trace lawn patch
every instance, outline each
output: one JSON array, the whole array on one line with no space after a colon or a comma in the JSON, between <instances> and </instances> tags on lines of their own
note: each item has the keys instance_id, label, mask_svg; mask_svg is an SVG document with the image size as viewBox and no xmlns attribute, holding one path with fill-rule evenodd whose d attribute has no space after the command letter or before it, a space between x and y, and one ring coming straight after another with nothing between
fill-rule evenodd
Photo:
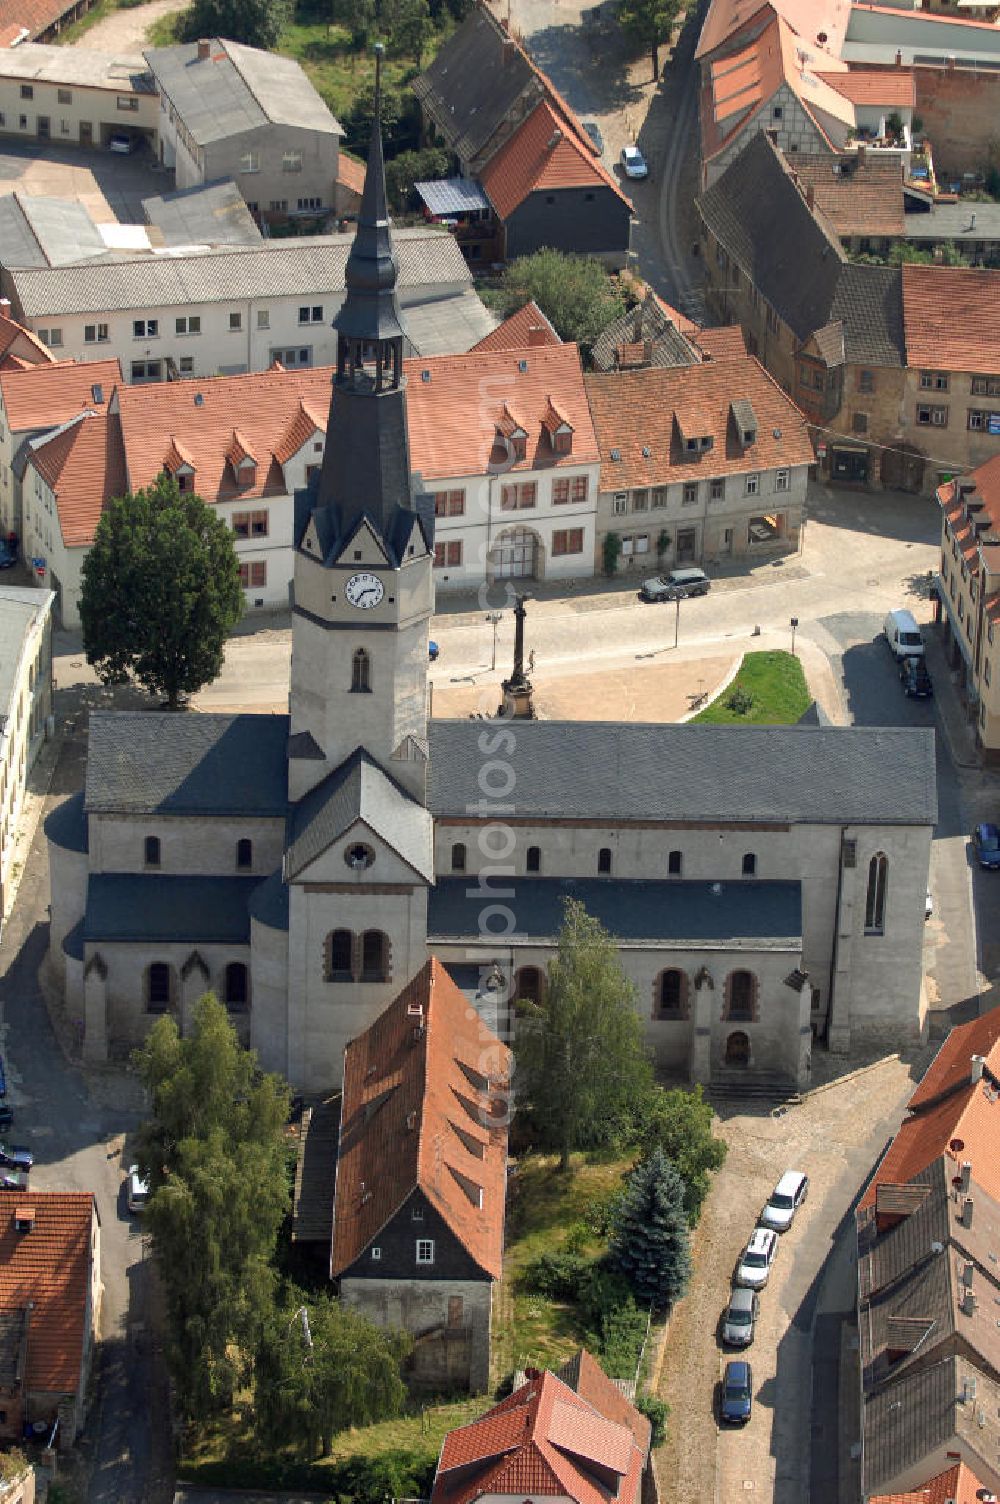
<instances>
[{"instance_id":1,"label":"lawn patch","mask_svg":"<svg viewBox=\"0 0 1000 1504\"><path fill-rule=\"evenodd\" d=\"M797 723L810 705L811 698L799 658L787 652L777 650L747 653L734 680L712 703L692 719L695 724L732 724L787 725Z\"/></svg>"}]
</instances>

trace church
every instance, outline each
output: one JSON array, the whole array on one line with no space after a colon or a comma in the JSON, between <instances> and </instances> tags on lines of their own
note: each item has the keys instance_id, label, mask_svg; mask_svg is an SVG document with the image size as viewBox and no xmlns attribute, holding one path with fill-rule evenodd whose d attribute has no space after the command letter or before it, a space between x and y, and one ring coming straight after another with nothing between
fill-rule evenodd
<instances>
[{"instance_id":1,"label":"church","mask_svg":"<svg viewBox=\"0 0 1000 1504\"><path fill-rule=\"evenodd\" d=\"M291 680L288 715L97 713L91 716L85 788L49 815L52 966L64 982L68 1015L81 1021L84 1059L122 1058L167 1011L185 1030L198 997L213 988L262 1062L308 1095L340 1085L345 1050L434 956L502 1035L518 998L542 1000L567 897L577 898L615 937L652 1052L662 1070L707 1083L749 1072L797 1086L806 1083L815 1040L833 1050L918 1039L923 1028L922 945L927 872L936 801L933 732L904 728L754 727L545 722L517 713L531 706L523 676L497 721L430 719L428 701L429 627L434 606L434 507L409 467L403 328L377 118L337 332L337 356L322 469L296 500ZM497 404L495 448L515 453L509 411Z\"/></svg>"}]
</instances>

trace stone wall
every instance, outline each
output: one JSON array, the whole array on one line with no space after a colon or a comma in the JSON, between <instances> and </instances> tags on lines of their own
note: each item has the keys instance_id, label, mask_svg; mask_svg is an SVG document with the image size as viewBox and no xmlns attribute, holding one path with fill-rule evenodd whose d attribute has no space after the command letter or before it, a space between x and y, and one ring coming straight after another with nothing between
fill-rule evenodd
<instances>
[{"instance_id":1,"label":"stone wall","mask_svg":"<svg viewBox=\"0 0 1000 1504\"><path fill-rule=\"evenodd\" d=\"M967 67L938 67L916 64L913 68L916 92L915 114L921 117L923 132L931 142L938 177L983 169L991 160L991 146L998 136L997 123L1000 118L1000 73Z\"/></svg>"},{"instance_id":2,"label":"stone wall","mask_svg":"<svg viewBox=\"0 0 1000 1504\"><path fill-rule=\"evenodd\" d=\"M488 1386L489 1375L492 1286L489 1281L449 1281L356 1279L346 1278L341 1281L341 1299L377 1325L409 1331L416 1339L415 1374L419 1381L444 1390L450 1383L466 1385L472 1392L484 1392Z\"/></svg>"}]
</instances>

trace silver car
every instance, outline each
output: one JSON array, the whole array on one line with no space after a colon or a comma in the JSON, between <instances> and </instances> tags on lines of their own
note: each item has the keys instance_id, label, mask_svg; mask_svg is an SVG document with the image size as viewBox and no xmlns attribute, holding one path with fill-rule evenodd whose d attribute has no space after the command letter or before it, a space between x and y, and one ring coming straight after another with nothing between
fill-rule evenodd
<instances>
[{"instance_id":1,"label":"silver car","mask_svg":"<svg viewBox=\"0 0 1000 1504\"><path fill-rule=\"evenodd\" d=\"M664 575L650 578L644 581L639 592L642 599L648 602L663 601L671 601L684 597L708 594L711 584L710 578L698 567L681 567L672 570Z\"/></svg>"},{"instance_id":2,"label":"silver car","mask_svg":"<svg viewBox=\"0 0 1000 1504\"><path fill-rule=\"evenodd\" d=\"M767 1284L771 1267L777 1251L778 1243L777 1232L759 1225L754 1231L741 1257L737 1270L735 1283L739 1286L760 1289Z\"/></svg>"},{"instance_id":3,"label":"silver car","mask_svg":"<svg viewBox=\"0 0 1000 1504\"><path fill-rule=\"evenodd\" d=\"M725 1345L733 1347L745 1347L753 1341L755 1325L759 1309L759 1297L755 1290L741 1287L733 1289L723 1325L723 1341Z\"/></svg>"}]
</instances>

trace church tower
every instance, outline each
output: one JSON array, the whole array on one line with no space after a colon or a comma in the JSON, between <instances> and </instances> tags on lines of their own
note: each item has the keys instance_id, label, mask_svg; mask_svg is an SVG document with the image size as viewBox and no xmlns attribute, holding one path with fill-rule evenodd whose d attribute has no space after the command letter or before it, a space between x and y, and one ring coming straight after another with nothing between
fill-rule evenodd
<instances>
[{"instance_id":1,"label":"church tower","mask_svg":"<svg viewBox=\"0 0 1000 1504\"><path fill-rule=\"evenodd\" d=\"M404 327L397 297L398 270L387 209L380 123L381 47L376 58L375 115L356 236L346 264L346 299L336 318L337 357L322 469L314 488L297 499L290 713L289 796L296 801L361 746L422 802L425 791L428 640L433 601L433 503L412 495L403 370Z\"/></svg>"}]
</instances>

